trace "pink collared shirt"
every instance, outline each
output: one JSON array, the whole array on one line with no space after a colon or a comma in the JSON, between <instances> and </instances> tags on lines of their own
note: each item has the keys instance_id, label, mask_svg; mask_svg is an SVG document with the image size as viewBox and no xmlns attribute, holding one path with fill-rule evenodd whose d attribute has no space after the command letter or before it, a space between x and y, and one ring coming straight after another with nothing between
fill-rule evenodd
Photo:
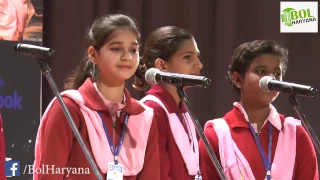
<instances>
[{"instance_id":1,"label":"pink collared shirt","mask_svg":"<svg viewBox=\"0 0 320 180\"><path fill-rule=\"evenodd\" d=\"M93 85L101 99L102 99L104 103L108 108L113 120L114 123L116 120L120 115L121 110L125 107L125 102L126 98L124 92L123 95L123 100L122 102L124 103L115 103L108 100L104 97L98 89L97 86L97 85L94 81Z\"/></svg>"},{"instance_id":2,"label":"pink collared shirt","mask_svg":"<svg viewBox=\"0 0 320 180\"><path fill-rule=\"evenodd\" d=\"M265 121L264 122L262 127L266 124L268 120L269 120L272 125L280 131L282 127L280 118L278 113L275 107L271 104L270 105L270 110L269 115ZM236 102L235 102L232 104L240 110L240 111L244 116L247 122L250 122L247 114L245 110L241 104L242 103ZM257 124L255 123L251 123L256 133L258 133L259 132L257 128Z\"/></svg>"}]
</instances>

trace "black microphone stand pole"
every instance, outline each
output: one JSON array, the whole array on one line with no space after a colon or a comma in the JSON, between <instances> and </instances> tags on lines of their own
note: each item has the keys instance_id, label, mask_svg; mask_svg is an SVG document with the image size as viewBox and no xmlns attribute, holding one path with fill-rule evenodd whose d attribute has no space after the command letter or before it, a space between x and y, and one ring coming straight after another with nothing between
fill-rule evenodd
<instances>
[{"instance_id":1,"label":"black microphone stand pole","mask_svg":"<svg viewBox=\"0 0 320 180\"><path fill-rule=\"evenodd\" d=\"M310 137L313 143L318 154L319 156L320 154L320 145L319 141L310 124L307 120L307 119L300 106L299 103L294 94L289 96L289 99L293 107L293 108L299 117L302 122L302 123Z\"/></svg>"},{"instance_id":2,"label":"black microphone stand pole","mask_svg":"<svg viewBox=\"0 0 320 180\"><path fill-rule=\"evenodd\" d=\"M222 180L227 180L227 179L223 171L223 169L218 160L208 141L203 132L203 130L199 122L191 110L191 106L187 98L187 96L182 86L178 86L180 87L177 87L177 92L179 96L187 110L195 126L195 128L198 134L204 143L204 144L209 156L213 163L219 175Z\"/></svg>"},{"instance_id":3,"label":"black microphone stand pole","mask_svg":"<svg viewBox=\"0 0 320 180\"><path fill-rule=\"evenodd\" d=\"M51 70L46 60L42 59L38 59L39 64L43 74L45 75L51 87L53 92L58 100L66 117L71 128L75 136L79 143L81 148L85 155L90 165L93 170L95 175L98 180L103 180L103 179L98 168L88 150L75 124L69 111L62 98L50 72Z\"/></svg>"}]
</instances>

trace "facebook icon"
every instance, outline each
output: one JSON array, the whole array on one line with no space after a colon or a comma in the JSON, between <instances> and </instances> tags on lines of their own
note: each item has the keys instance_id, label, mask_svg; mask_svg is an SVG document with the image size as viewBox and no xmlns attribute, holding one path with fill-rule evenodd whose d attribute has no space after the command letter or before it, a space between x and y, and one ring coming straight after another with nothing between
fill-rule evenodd
<instances>
[{"instance_id":1,"label":"facebook icon","mask_svg":"<svg viewBox=\"0 0 320 180\"><path fill-rule=\"evenodd\" d=\"M5 164L5 174L7 177L14 176L20 176L20 161L6 161Z\"/></svg>"}]
</instances>

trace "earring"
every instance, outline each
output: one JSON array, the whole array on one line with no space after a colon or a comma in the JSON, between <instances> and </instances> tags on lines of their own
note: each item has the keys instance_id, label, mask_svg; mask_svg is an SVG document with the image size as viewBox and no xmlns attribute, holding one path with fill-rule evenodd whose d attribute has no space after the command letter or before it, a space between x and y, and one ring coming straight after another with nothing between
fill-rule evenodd
<instances>
[{"instance_id":1,"label":"earring","mask_svg":"<svg viewBox=\"0 0 320 180\"><path fill-rule=\"evenodd\" d=\"M92 64L92 68L90 74L93 79L96 80L96 64Z\"/></svg>"}]
</instances>

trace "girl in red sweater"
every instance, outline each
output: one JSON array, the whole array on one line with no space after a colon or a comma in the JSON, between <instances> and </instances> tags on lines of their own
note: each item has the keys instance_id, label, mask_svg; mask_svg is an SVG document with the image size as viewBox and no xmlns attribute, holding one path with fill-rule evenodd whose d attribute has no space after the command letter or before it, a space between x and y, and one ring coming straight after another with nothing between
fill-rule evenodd
<instances>
[{"instance_id":1,"label":"girl in red sweater","mask_svg":"<svg viewBox=\"0 0 320 180\"><path fill-rule=\"evenodd\" d=\"M177 93L177 88L172 84L160 84L152 85L146 96L142 101L148 106L154 109L157 122L159 143L160 159L161 180L182 180L193 179L198 172L199 154L195 129L191 120ZM156 68L160 71L193 75L199 75L203 66L199 59L200 54L196 42L191 34L185 30L177 27L169 26L159 28L151 33L147 39L143 51L142 62L136 73L135 87L140 90L146 89L148 85L145 81L144 73L149 68Z\"/></svg>"},{"instance_id":2,"label":"girl in red sweater","mask_svg":"<svg viewBox=\"0 0 320 180\"><path fill-rule=\"evenodd\" d=\"M215 153L220 159L221 164L228 179L263 180L263 179L284 180L294 179L295 180L318 180L318 173L317 160L314 148L310 138L305 130L301 125L301 122L291 117L285 117L277 112L276 108L271 104L277 97L279 93L274 91L266 92L260 90L259 85L260 79L265 76L271 76L281 81L286 71L288 62L288 52L286 49L275 42L269 41L256 40L242 44L235 50L232 59L228 72L228 78L233 86L240 94L240 101L233 104L234 108L230 111L222 118L208 121L205 126L204 132L209 142ZM199 144L200 150L201 171L204 180L213 179L220 179L205 149L203 142L201 140Z\"/></svg>"},{"instance_id":3,"label":"girl in red sweater","mask_svg":"<svg viewBox=\"0 0 320 180\"><path fill-rule=\"evenodd\" d=\"M108 16L104 16L96 20L91 27L88 34L89 44L86 57L80 63L75 72L70 75L66 84L67 91L62 92L63 98L73 118L82 138L99 169L103 179L145 180L147 179L160 180L158 139L156 122L154 118L153 110L132 98L125 87L125 83L135 72L139 63L139 49L140 35L134 22L130 17L120 14L115 14ZM44 173L34 172L34 179L57 180L67 179L76 180L96 180L94 173L71 129L58 101L54 99L50 104L42 118L37 137L35 152L35 159L34 168L54 168L54 172ZM69 173L60 169L68 169L72 172ZM56 169L60 170L58 174Z\"/></svg>"}]
</instances>

